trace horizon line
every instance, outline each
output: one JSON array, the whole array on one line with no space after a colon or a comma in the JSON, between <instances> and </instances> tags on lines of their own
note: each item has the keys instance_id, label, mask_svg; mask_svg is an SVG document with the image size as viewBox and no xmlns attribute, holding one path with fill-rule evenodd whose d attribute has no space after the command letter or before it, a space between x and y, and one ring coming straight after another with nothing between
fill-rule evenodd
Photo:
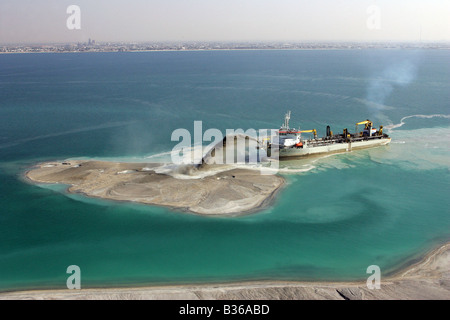
<instances>
[{"instance_id":1,"label":"horizon line","mask_svg":"<svg viewBox=\"0 0 450 320\"><path fill-rule=\"evenodd\" d=\"M208 44L389 44L430 44L435 43L446 44L450 44L450 40L378 40L374 41L368 40L134 40L136 41L128 40L99 40L92 38L88 38L95 41L96 44L155 44L178 44L182 43L189 44L201 43ZM87 43L88 41L71 41L63 42L59 41L49 42L0 42L0 46L17 45L63 45Z\"/></svg>"}]
</instances>

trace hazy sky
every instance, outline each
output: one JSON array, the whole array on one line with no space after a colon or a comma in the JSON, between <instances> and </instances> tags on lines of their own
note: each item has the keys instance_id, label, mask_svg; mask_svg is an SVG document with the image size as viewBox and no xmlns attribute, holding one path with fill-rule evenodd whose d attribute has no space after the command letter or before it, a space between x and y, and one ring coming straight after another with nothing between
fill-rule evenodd
<instances>
[{"instance_id":1,"label":"hazy sky","mask_svg":"<svg viewBox=\"0 0 450 320\"><path fill-rule=\"evenodd\" d=\"M100 41L420 41L450 41L450 0L68 0L0 0L0 43L31 43L76 42L86 41L90 38ZM65 12L69 5L78 5L81 10L80 18L81 30L69 30L65 24L70 15Z\"/></svg>"}]
</instances>

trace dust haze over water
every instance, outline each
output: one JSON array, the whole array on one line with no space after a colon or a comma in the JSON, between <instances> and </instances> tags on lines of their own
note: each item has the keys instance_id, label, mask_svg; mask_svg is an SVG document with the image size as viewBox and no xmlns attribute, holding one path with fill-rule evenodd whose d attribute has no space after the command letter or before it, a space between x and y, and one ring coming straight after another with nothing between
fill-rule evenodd
<instances>
[{"instance_id":1,"label":"dust haze over water","mask_svg":"<svg viewBox=\"0 0 450 320\"><path fill-rule=\"evenodd\" d=\"M383 66L373 72L373 74L370 78L367 88L367 94L366 98L367 102L367 106L372 117L376 118L387 124L392 124L392 121L388 117L385 112L388 109L397 107L385 105L386 101L395 90L409 86L416 78L418 65L420 62L417 52L414 56L397 61L388 62L387 65Z\"/></svg>"}]
</instances>

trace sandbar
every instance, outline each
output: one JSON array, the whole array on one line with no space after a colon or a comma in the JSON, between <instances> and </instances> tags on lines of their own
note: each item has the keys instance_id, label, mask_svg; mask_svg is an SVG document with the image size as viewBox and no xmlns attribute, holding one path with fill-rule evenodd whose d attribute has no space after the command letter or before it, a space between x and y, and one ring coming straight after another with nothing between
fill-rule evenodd
<instances>
[{"instance_id":1,"label":"sandbar","mask_svg":"<svg viewBox=\"0 0 450 320\"><path fill-rule=\"evenodd\" d=\"M284 177L273 174L263 174L258 170L209 166L198 169L194 167L184 167L182 173L170 174L158 172L162 164L82 160L67 160L56 162L47 162L38 164L26 172L25 176L32 182L50 184L69 184L68 192L85 194L86 196L120 201L128 201L168 207L181 211L210 216L236 216L251 213L264 209L272 203L276 194L285 183Z\"/></svg>"}]
</instances>

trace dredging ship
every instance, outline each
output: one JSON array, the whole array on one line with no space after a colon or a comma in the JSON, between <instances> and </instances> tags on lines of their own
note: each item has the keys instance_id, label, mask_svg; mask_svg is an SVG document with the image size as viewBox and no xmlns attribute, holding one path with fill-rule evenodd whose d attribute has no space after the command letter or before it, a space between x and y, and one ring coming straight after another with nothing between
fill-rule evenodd
<instances>
[{"instance_id":1,"label":"dredging ship","mask_svg":"<svg viewBox=\"0 0 450 320\"><path fill-rule=\"evenodd\" d=\"M356 123L355 133L350 133L347 128L343 129L342 133L337 134L333 134L329 126L326 127L326 137L318 138L316 129L306 130L302 130L289 127L291 112L288 110L283 124L278 131L278 145L280 158L293 157L297 157L322 153L331 153L349 151L356 149L373 147L390 144L391 139L387 134L383 133L383 126L380 125L378 129L373 126L373 122L369 120ZM302 134L309 134L308 139L303 139ZM269 142L268 148L274 148L273 144ZM357 130L364 126L362 130Z\"/></svg>"}]
</instances>

